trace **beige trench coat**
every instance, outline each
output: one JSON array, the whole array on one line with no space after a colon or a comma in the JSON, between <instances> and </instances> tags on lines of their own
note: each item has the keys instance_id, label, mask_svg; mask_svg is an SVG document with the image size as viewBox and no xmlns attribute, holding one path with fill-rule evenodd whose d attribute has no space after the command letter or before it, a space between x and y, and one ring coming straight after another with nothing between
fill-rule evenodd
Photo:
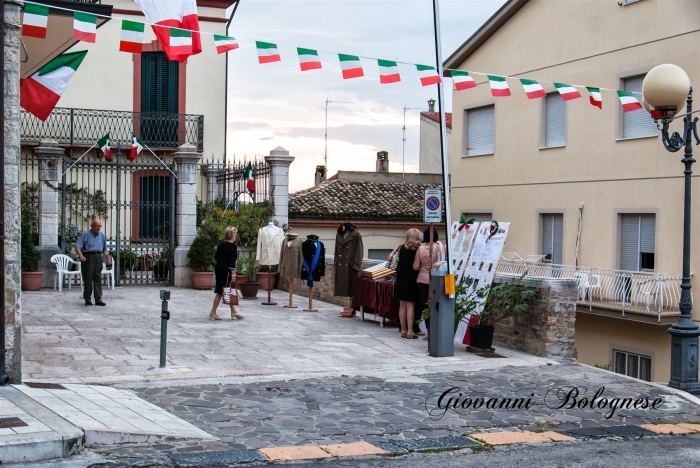
<instances>
[{"instance_id":1,"label":"beige trench coat","mask_svg":"<svg viewBox=\"0 0 700 468\"><path fill-rule=\"evenodd\" d=\"M335 268L335 282L334 295L342 297L351 297L353 293L355 279L359 276L362 268L362 264L364 248L361 235L358 230L353 230L345 238L342 232L336 235L334 266Z\"/></svg>"},{"instance_id":2,"label":"beige trench coat","mask_svg":"<svg viewBox=\"0 0 700 468\"><path fill-rule=\"evenodd\" d=\"M286 240L283 242L280 263L280 277L284 279L296 279L300 278L302 262L302 254L301 247L303 243L303 239L296 238L290 242Z\"/></svg>"}]
</instances>

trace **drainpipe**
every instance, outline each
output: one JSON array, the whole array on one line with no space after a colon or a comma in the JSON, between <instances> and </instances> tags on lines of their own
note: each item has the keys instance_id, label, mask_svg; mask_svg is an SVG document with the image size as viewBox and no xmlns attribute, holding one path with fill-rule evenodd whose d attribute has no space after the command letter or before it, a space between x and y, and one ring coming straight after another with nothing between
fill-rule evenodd
<instances>
[{"instance_id":1,"label":"drainpipe","mask_svg":"<svg viewBox=\"0 0 700 468\"><path fill-rule=\"evenodd\" d=\"M226 170L227 164L227 134L228 100L228 90L229 56L227 51L225 59L225 98L224 103L225 107L224 132L224 150L223 157L224 173L223 196L224 202L226 205L227 195ZM226 35L229 36L229 28L233 18L240 3L240 0L238 0L235 5L226 25Z\"/></svg>"},{"instance_id":2,"label":"drainpipe","mask_svg":"<svg viewBox=\"0 0 700 468\"><path fill-rule=\"evenodd\" d=\"M2 314L0 318L0 385L7 385L9 379L6 373L6 328L5 323L6 319L5 292L5 203L4 199L5 187L5 134L4 130L5 126L4 71L5 43L5 0L0 0L2 7L1 15L2 19L2 58L3 64L2 93L0 93L0 109L2 109L0 116L2 131L0 131L0 148L2 148L2 158L0 158L0 310Z\"/></svg>"}]
</instances>

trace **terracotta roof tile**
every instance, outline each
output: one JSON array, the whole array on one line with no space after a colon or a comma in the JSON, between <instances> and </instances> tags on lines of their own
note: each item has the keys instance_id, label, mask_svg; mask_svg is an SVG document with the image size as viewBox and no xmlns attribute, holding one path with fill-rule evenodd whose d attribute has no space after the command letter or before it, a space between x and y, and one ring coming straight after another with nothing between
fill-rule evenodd
<instances>
[{"instance_id":1,"label":"terracotta roof tile","mask_svg":"<svg viewBox=\"0 0 700 468\"><path fill-rule=\"evenodd\" d=\"M432 113L428 112L421 112L421 116L422 115L438 123L439 123L439 113L435 112ZM452 113L446 113L445 116L446 124L447 128L452 128Z\"/></svg>"}]
</instances>

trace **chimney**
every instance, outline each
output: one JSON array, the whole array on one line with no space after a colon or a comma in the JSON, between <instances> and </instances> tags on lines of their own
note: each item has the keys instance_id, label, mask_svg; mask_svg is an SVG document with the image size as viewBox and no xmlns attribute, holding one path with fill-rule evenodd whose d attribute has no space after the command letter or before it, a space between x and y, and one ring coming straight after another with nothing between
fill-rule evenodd
<instances>
[{"instance_id":1,"label":"chimney","mask_svg":"<svg viewBox=\"0 0 700 468\"><path fill-rule=\"evenodd\" d=\"M389 161L388 152L384 151L377 152L376 171L378 173L389 173Z\"/></svg>"},{"instance_id":2,"label":"chimney","mask_svg":"<svg viewBox=\"0 0 700 468\"><path fill-rule=\"evenodd\" d=\"M431 112L431 113L435 112L435 100L431 98L431 99L428 100L429 112Z\"/></svg>"},{"instance_id":3,"label":"chimney","mask_svg":"<svg viewBox=\"0 0 700 468\"><path fill-rule=\"evenodd\" d=\"M321 165L317 166L316 165L315 177L315 181L314 185L316 186L320 185L326 181L326 170L325 166Z\"/></svg>"}]
</instances>

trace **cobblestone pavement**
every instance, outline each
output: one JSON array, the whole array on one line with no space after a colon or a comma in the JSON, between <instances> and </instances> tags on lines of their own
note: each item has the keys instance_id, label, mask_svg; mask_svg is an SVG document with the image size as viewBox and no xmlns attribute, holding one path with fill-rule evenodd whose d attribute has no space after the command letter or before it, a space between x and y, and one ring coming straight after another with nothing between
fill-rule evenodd
<instances>
[{"instance_id":1,"label":"cobblestone pavement","mask_svg":"<svg viewBox=\"0 0 700 468\"><path fill-rule=\"evenodd\" d=\"M543 366L538 367L507 366L496 369L471 372L426 373L403 382L389 381L380 378L350 377L323 378L243 384L132 388L142 397L219 438L216 443L174 442L146 445L131 445L98 450L103 455L162 457L174 452L243 449L292 445L309 445L360 441L379 442L469 434L485 431L522 430L534 431L584 429L609 426L670 422L700 422L700 406L661 388L581 365ZM489 409L434 411L439 397L446 389L459 387L451 396L494 398L531 398L532 406L528 409ZM595 408L557 409L572 387L579 387L579 402L602 402L601 398L648 397L650 402L662 397L663 403L655 409L619 409L606 419L611 407ZM600 387L605 387L604 393L594 400L593 396ZM564 389L557 397L557 389Z\"/></svg>"}]
</instances>

